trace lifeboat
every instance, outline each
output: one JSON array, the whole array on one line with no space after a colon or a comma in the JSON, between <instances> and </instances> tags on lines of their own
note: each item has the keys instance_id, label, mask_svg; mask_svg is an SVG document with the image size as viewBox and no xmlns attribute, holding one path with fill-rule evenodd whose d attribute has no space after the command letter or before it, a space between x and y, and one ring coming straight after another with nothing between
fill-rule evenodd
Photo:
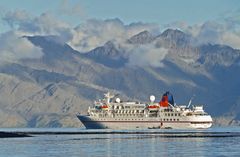
<instances>
[{"instance_id":1,"label":"lifeboat","mask_svg":"<svg viewBox=\"0 0 240 157\"><path fill-rule=\"evenodd\" d=\"M146 107L150 110L158 110L159 109L159 105L150 105Z\"/></svg>"},{"instance_id":2,"label":"lifeboat","mask_svg":"<svg viewBox=\"0 0 240 157\"><path fill-rule=\"evenodd\" d=\"M107 110L108 108L108 106L106 105L101 105L100 108L104 110Z\"/></svg>"}]
</instances>

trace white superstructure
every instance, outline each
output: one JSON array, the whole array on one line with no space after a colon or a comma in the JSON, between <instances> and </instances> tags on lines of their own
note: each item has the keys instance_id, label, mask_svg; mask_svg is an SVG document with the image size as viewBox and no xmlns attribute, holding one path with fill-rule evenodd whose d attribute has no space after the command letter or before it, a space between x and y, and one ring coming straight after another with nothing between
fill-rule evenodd
<instances>
[{"instance_id":1,"label":"white superstructure","mask_svg":"<svg viewBox=\"0 0 240 157\"><path fill-rule=\"evenodd\" d=\"M206 113L201 105L196 105L180 106L175 104L171 104L167 101L164 101L164 99L159 103L154 102L156 97L150 95L150 103L128 102L123 102L118 98L113 99L114 95L107 93L104 99L95 102L93 107L89 107L88 111L88 115L82 115L78 114L77 116L87 129L143 129L153 128L178 129L203 129L208 128L212 126L212 120L211 116Z\"/></svg>"}]
</instances>

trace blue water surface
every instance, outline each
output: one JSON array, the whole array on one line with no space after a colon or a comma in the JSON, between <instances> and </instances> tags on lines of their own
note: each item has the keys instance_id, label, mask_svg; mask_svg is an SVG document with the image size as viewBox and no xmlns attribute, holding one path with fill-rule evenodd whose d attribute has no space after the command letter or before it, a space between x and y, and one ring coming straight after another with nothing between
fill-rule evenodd
<instances>
[{"instance_id":1,"label":"blue water surface","mask_svg":"<svg viewBox=\"0 0 240 157\"><path fill-rule=\"evenodd\" d=\"M44 134L40 135L35 134L33 137L17 138L0 138L0 157L82 157L94 156L101 157L117 157L126 156L149 157L162 156L166 157L171 156L182 156L186 157L190 156L205 157L219 157L240 156L240 137L189 137L164 137L157 134L86 134L48 135ZM75 128L55 129L14 129L0 129L0 131L13 131L42 132L46 131L59 132L76 132L87 131L84 129ZM228 133L233 133L240 132L240 128L212 128L205 130L195 130L195 132ZM161 132L169 132L173 134L175 132L188 132L188 130L158 130ZM157 130L143 130L146 131L153 132ZM93 132L97 130L89 130ZM107 130L110 132L113 130Z\"/></svg>"}]
</instances>

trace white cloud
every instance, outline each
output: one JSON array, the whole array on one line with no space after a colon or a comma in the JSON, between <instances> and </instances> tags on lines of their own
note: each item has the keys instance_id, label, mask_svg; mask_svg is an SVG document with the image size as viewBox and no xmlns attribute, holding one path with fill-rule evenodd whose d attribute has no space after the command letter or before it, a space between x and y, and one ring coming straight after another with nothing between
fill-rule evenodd
<instances>
[{"instance_id":1,"label":"white cloud","mask_svg":"<svg viewBox=\"0 0 240 157\"><path fill-rule=\"evenodd\" d=\"M239 34L232 32L224 32L221 37L222 44L230 45L232 47L240 50L240 34Z\"/></svg>"},{"instance_id":2,"label":"white cloud","mask_svg":"<svg viewBox=\"0 0 240 157\"><path fill-rule=\"evenodd\" d=\"M24 10L14 10L16 11L12 11L6 12L7 13L3 16L3 20L7 22L7 25L8 23L10 27L13 28L16 26L18 26L26 22L31 18L29 14Z\"/></svg>"},{"instance_id":3,"label":"white cloud","mask_svg":"<svg viewBox=\"0 0 240 157\"><path fill-rule=\"evenodd\" d=\"M230 46L237 49L240 49L240 29L239 25L236 24L240 22L240 17L238 22L236 19L238 19L235 17L233 18L228 18L225 20L217 22L215 21L208 21L204 23L200 24L195 24L191 26L184 22L177 22L167 25L169 27L173 27L178 28L187 33L191 34L195 39L193 43L198 45L211 43L212 44L221 44Z\"/></svg>"},{"instance_id":4,"label":"white cloud","mask_svg":"<svg viewBox=\"0 0 240 157\"><path fill-rule=\"evenodd\" d=\"M111 41L124 42L129 38L134 35L142 31L147 30L152 33L156 34L159 33L159 27L157 24L145 23L132 23L126 26L121 20L117 19L99 20L95 19L91 19L87 20L83 23L74 28L65 22L59 20L52 14L48 12L35 17L30 16L26 11L22 10L17 10L13 12L7 12L3 18L11 27L18 31L26 34L27 35L56 35L60 37L62 42L66 42L70 45L77 50L81 52L86 52L97 47L97 46L101 46L108 41L111 40ZM63 8L67 10L69 9L68 1L63 1Z\"/></svg>"},{"instance_id":5,"label":"white cloud","mask_svg":"<svg viewBox=\"0 0 240 157\"><path fill-rule=\"evenodd\" d=\"M203 23L193 24L195 25L190 25L183 21L179 21L166 25L168 27L178 28L182 30L187 33L191 34L195 39L195 43L193 44L205 44L209 43L216 44L221 44L230 46L237 49L240 49L240 10L232 10L234 11L227 12L220 16L220 18L215 20L209 21L207 21Z\"/></svg>"},{"instance_id":6,"label":"white cloud","mask_svg":"<svg viewBox=\"0 0 240 157\"><path fill-rule=\"evenodd\" d=\"M168 49L162 48L158 48L153 45L155 44L149 44L147 45L142 45L138 47L135 47L131 50L133 51L129 53L129 65L138 66L146 66L159 67L163 67L164 65L162 62L167 54L168 54Z\"/></svg>"},{"instance_id":7,"label":"white cloud","mask_svg":"<svg viewBox=\"0 0 240 157\"><path fill-rule=\"evenodd\" d=\"M205 23L200 27L200 30L197 36L196 35L197 39L197 43L198 41L201 45L202 44L213 43L211 44L219 43L219 42L222 32L223 29L222 26L215 22L211 21L210 23L210 21Z\"/></svg>"},{"instance_id":8,"label":"white cloud","mask_svg":"<svg viewBox=\"0 0 240 157\"><path fill-rule=\"evenodd\" d=\"M240 49L240 29L237 29L237 30L231 26L230 28L229 25L229 24L225 22L226 23L211 22L207 22L203 24L197 37L198 42L202 43L203 44L208 43L221 44L230 46L237 49Z\"/></svg>"},{"instance_id":9,"label":"white cloud","mask_svg":"<svg viewBox=\"0 0 240 157\"><path fill-rule=\"evenodd\" d=\"M0 35L0 57L1 63L6 62L17 62L21 59L28 58L40 58L43 54L40 48L35 46L29 41L25 38L21 37L23 36L17 32L11 31Z\"/></svg>"},{"instance_id":10,"label":"white cloud","mask_svg":"<svg viewBox=\"0 0 240 157\"><path fill-rule=\"evenodd\" d=\"M91 19L80 25L74 29L74 34L73 38L69 43L70 45L81 52L86 52L97 47L102 45L108 41L110 40L112 41L116 41L119 43L125 42L127 39L136 34L142 31L147 30L151 32L155 32L160 30L159 29L158 25L154 24L134 23L136 24L124 25L124 24L121 20L117 19L101 20Z\"/></svg>"},{"instance_id":11,"label":"white cloud","mask_svg":"<svg viewBox=\"0 0 240 157\"><path fill-rule=\"evenodd\" d=\"M72 36L73 31L70 25L62 21L57 19L54 15L48 12L47 13L43 13L39 16L33 17L25 11L23 10L18 10L11 12L7 12L3 18L3 20L7 22L9 25L11 27L25 35L58 35L61 39L62 42L66 42L71 39L72 39L73 34Z\"/></svg>"},{"instance_id":12,"label":"white cloud","mask_svg":"<svg viewBox=\"0 0 240 157\"><path fill-rule=\"evenodd\" d=\"M1 51L1 55L11 60L15 60L26 57L37 57L41 54L39 49L33 46L30 42L25 39L20 37L22 35L55 35L59 36L59 41L65 43L65 42L80 52L85 53L99 46L104 45L107 41L111 41L120 44L121 47L125 48L126 52L130 59L130 65L138 65L136 66L146 65L158 67L159 66L163 66L162 61L168 52L168 50L161 48L155 48L154 43L141 46L130 46L124 42L134 35L146 30L155 35L160 33L159 24L145 23L138 23L124 24L120 19L110 19L106 20L92 19L87 20L76 27L75 28L67 23L58 19L52 14L48 12L35 17L22 10L18 10L11 12L7 12L2 19L7 22L12 29L15 30L10 37L4 37L7 35L1 34ZM209 21L202 24L198 24L190 25L185 22L177 22L167 25L168 28L178 28L186 33L190 34L195 38L194 42L198 44L215 43L228 45L240 49L240 33L238 25L234 25L231 23L237 23L238 18L234 17L220 22L213 21ZM60 8L64 13L71 15L76 15L81 13L81 7L77 5L75 6L71 6L69 0L64 0ZM17 49L13 48L10 43L13 43L16 42L16 47L26 46L25 52L17 53ZM31 53L34 51L38 53ZM20 48L24 50L24 47Z\"/></svg>"}]
</instances>

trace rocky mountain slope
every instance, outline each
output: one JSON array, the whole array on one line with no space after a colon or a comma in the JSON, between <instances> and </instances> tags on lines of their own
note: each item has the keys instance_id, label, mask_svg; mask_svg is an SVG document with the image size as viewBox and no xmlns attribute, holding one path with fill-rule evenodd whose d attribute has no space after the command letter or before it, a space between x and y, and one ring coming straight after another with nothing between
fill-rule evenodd
<instances>
[{"instance_id":1,"label":"rocky mountain slope","mask_svg":"<svg viewBox=\"0 0 240 157\"><path fill-rule=\"evenodd\" d=\"M123 43L119 43L111 41L86 53L82 53L73 49L66 43L59 43L56 36L23 36L35 45L41 48L44 54L40 59L23 59L19 62L15 63L6 63L0 65L0 127L77 127L81 126L75 115L77 112L86 113L88 106L92 104L94 100L102 97L104 92L109 91L120 95L126 100L131 98L136 100L147 101L150 94L154 94L158 101L163 93L168 90L174 94L177 103L187 103L192 96L195 95L193 103L199 103L206 104L204 107L210 114L216 117L221 117L216 120L217 123L228 125L230 124L239 125L238 120L240 120L240 82L239 78L240 70L240 51L225 45L213 45L211 44L199 45L193 37L183 32L176 30L168 29L159 35L155 36L146 31L142 32L131 37Z\"/></svg>"}]
</instances>

